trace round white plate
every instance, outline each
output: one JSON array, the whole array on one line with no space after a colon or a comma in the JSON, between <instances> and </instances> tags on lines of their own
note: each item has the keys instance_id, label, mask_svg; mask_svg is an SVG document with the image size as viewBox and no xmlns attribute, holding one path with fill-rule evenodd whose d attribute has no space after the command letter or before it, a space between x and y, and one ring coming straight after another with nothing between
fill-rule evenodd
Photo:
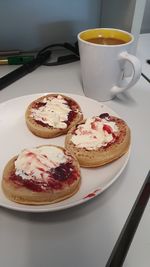
<instances>
[{"instance_id":1,"label":"round white plate","mask_svg":"<svg viewBox=\"0 0 150 267\"><path fill-rule=\"evenodd\" d=\"M1 150L0 165L0 179L2 179L2 175L3 169L8 160L19 153L23 149L45 144L54 144L64 146L64 142L65 136L58 137L51 139L45 139L34 136L26 127L25 118L24 114L27 107L30 102L34 100L43 95L44 94L34 94L16 98L0 104L0 123L1 127L0 136L0 146ZM125 167L128 161L130 152L129 152L117 160L105 166L92 169L86 168L81 168L81 172L82 178L81 186L78 192L73 196L63 201L54 204L34 206L30 205L26 205L18 204L7 199L4 194L0 185L0 206L15 210L33 212L43 212L60 210L75 206L89 200L102 192L108 188L119 176ZM106 112L112 115L120 116L115 112L105 105L89 98L82 96L71 94L64 94L71 97L77 101L81 107L84 115L84 117L90 117L102 113Z\"/></svg>"}]
</instances>

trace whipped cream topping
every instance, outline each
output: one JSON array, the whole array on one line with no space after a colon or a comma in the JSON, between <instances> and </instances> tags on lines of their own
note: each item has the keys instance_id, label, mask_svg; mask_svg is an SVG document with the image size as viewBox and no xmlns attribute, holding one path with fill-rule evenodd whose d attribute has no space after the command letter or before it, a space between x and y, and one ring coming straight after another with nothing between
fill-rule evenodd
<instances>
[{"instance_id":1,"label":"whipped cream topping","mask_svg":"<svg viewBox=\"0 0 150 267\"><path fill-rule=\"evenodd\" d=\"M94 117L86 120L84 124L80 124L75 131L72 136L71 140L77 147L81 148L85 148L88 150L95 150L101 147L106 146L107 146L108 143L113 142L114 138L114 134L118 132L118 128L115 122L114 121L110 121L107 119L98 117Z\"/></svg>"},{"instance_id":2,"label":"whipped cream topping","mask_svg":"<svg viewBox=\"0 0 150 267\"><path fill-rule=\"evenodd\" d=\"M71 110L66 100L60 95L59 95L56 97L47 98L45 97L41 102L45 104L46 105L40 106L37 110L36 108L32 108L31 113L31 117L32 117L36 120L53 127L55 128L59 128L63 129L67 128L67 124L68 123L64 122L68 120L68 115Z\"/></svg>"},{"instance_id":3,"label":"whipped cream topping","mask_svg":"<svg viewBox=\"0 0 150 267\"><path fill-rule=\"evenodd\" d=\"M61 163L66 163L70 158L70 156L66 155L60 148L51 146L41 146L41 147L30 149L24 149L19 155L16 161L15 162L15 167L16 171L15 174L21 176L23 180L24 179L30 180L30 179L38 181L43 181L47 182L50 177L50 169L58 167Z\"/></svg>"}]
</instances>

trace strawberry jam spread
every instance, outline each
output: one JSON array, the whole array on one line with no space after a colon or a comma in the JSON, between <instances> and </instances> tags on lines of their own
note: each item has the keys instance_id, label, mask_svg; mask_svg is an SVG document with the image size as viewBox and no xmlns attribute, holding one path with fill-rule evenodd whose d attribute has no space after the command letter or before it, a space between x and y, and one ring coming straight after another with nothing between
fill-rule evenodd
<instances>
[{"instance_id":1,"label":"strawberry jam spread","mask_svg":"<svg viewBox=\"0 0 150 267\"><path fill-rule=\"evenodd\" d=\"M11 173L10 177L9 179L15 183L17 187L23 186L33 191L38 192L45 192L49 190L58 190L62 189L66 185L71 185L74 181L78 179L80 175L77 169L74 165L72 156L67 154L58 147L48 146L44 146L30 150L25 150L20 153L15 163L15 172Z\"/></svg>"},{"instance_id":2,"label":"strawberry jam spread","mask_svg":"<svg viewBox=\"0 0 150 267\"><path fill-rule=\"evenodd\" d=\"M53 173L49 172L49 178L47 182L46 183L43 181L37 181L31 178L30 180L28 179L22 179L22 177L13 173L11 174L10 179L11 180L17 185L20 186L24 186L29 189L36 192L45 192L52 189L59 189L63 188L63 184L67 184L69 185L73 183L74 181L78 179L79 175L79 174L75 168L70 164L72 163L68 163L58 167L55 169L51 170L52 172ZM70 171L70 170L70 165L72 169L72 171ZM64 175L67 174L66 176Z\"/></svg>"},{"instance_id":3,"label":"strawberry jam spread","mask_svg":"<svg viewBox=\"0 0 150 267\"><path fill-rule=\"evenodd\" d=\"M77 115L79 111L77 104L72 100L59 95L56 96L46 97L34 103L32 107L31 117L33 117L36 122L44 127L50 127L63 129L67 128Z\"/></svg>"}]
</instances>

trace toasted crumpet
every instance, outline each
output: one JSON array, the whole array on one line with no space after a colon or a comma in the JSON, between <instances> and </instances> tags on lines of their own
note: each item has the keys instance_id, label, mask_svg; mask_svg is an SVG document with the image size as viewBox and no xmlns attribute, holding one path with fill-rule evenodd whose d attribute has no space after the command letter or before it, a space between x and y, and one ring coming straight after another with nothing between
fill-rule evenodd
<instances>
[{"instance_id":1,"label":"toasted crumpet","mask_svg":"<svg viewBox=\"0 0 150 267\"><path fill-rule=\"evenodd\" d=\"M27 124L29 130L35 135L44 138L51 138L62 135L67 133L70 128L74 126L83 119L83 115L80 107L76 101L69 97L61 94L48 94L37 99L30 104L27 109L25 115L26 124Z\"/></svg>"},{"instance_id":2,"label":"toasted crumpet","mask_svg":"<svg viewBox=\"0 0 150 267\"><path fill-rule=\"evenodd\" d=\"M66 136L65 142L65 146L67 150L71 153L78 159L80 166L85 167L98 167L109 163L119 158L127 152L129 148L130 144L130 130L128 126L125 121L120 118L113 116L109 116L108 112L99 116L89 119L87 124L87 120L84 120L80 123L70 129ZM101 121L100 123L99 118Z\"/></svg>"},{"instance_id":3,"label":"toasted crumpet","mask_svg":"<svg viewBox=\"0 0 150 267\"><path fill-rule=\"evenodd\" d=\"M5 167L3 172L2 183L2 188L7 198L13 201L21 204L36 205L41 205L55 203L63 200L70 197L75 194L79 190L81 178L80 173L80 168L78 162L75 157L63 148L56 146L48 145L46 146L42 146L29 150L24 150L18 155L9 160ZM28 154L28 158L26 162L26 166L31 164L31 169L26 169L28 173L30 170L30 175L26 173L24 168L22 171L17 172L17 166L25 166L25 163L22 164L18 159L20 156L20 160L24 159L23 157ZM39 166L35 171L35 167L38 162ZM49 151L51 156L47 156ZM39 177L38 171L40 171L40 175ZM31 174L31 173L35 172L32 176ZM54 158L57 158L56 162ZM59 165L57 161L60 161Z\"/></svg>"}]
</instances>

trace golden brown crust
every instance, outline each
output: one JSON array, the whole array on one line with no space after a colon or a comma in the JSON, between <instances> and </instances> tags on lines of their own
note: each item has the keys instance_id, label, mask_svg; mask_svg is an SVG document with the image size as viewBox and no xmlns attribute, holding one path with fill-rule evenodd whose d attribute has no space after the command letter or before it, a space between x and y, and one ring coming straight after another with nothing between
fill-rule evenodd
<instances>
[{"instance_id":1,"label":"golden brown crust","mask_svg":"<svg viewBox=\"0 0 150 267\"><path fill-rule=\"evenodd\" d=\"M25 114L25 118L28 129L35 135L44 138L51 138L59 136L67 133L69 129L75 125L83 119L83 115L80 107L78 103L73 99L67 96L60 94L49 94L44 96L43 96L33 101L28 107ZM75 117L68 126L68 127L64 129L49 127L43 126L36 122L31 116L31 110L34 105L42 100L47 97L55 97L57 96L60 95L67 100L71 101L75 104L79 111Z\"/></svg>"},{"instance_id":2,"label":"golden brown crust","mask_svg":"<svg viewBox=\"0 0 150 267\"><path fill-rule=\"evenodd\" d=\"M42 192L33 191L27 188L23 185L19 185L13 182L14 181L10 179L10 177L15 171L15 167L14 163L17 158L17 156L16 156L11 159L8 162L5 167L3 172L2 183L2 188L7 198L13 201L21 204L36 205L41 205L50 204L62 201L63 200L70 197L76 193L79 190L81 178L80 173L80 168L78 163L76 159L73 157L73 164L79 174L79 176L73 183L69 184L66 183L61 189L53 189Z\"/></svg>"},{"instance_id":3,"label":"golden brown crust","mask_svg":"<svg viewBox=\"0 0 150 267\"><path fill-rule=\"evenodd\" d=\"M130 144L130 130L126 122L119 118L112 116L111 116L116 123L119 129L120 134L119 135L114 143L112 143L105 147L101 147L95 150L88 150L85 148L79 148L71 141L72 135L76 127L75 125L68 133L67 133L65 141L65 145L66 149L76 157L79 162L80 166L85 167L98 167L104 165L113 161L119 158L127 152L129 148Z\"/></svg>"}]
</instances>

